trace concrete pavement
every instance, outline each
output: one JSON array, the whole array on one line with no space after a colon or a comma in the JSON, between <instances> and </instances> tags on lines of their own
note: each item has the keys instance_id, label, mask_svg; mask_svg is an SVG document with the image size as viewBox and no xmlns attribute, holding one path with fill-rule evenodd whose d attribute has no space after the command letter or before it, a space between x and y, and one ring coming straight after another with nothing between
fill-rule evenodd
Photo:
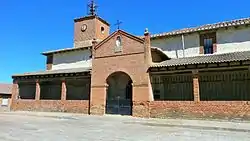
<instances>
[{"instance_id":1,"label":"concrete pavement","mask_svg":"<svg viewBox=\"0 0 250 141\"><path fill-rule=\"evenodd\" d=\"M5 113L0 113L0 141L43 141L65 140L84 141L92 140L95 141L149 141L156 140L154 141L176 140L202 140L204 141L209 140L228 141L243 140L250 141L250 122L236 121L238 122L220 121L198 120L170 119L143 119L130 117L116 116L93 116L77 114L59 113L23 112L7 112Z\"/></svg>"}]
</instances>

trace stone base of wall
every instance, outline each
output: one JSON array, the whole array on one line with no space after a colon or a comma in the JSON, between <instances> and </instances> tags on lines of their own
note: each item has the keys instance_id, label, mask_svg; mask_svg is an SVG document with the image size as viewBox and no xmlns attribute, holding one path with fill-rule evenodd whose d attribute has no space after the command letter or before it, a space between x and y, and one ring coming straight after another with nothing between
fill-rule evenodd
<instances>
[{"instance_id":1,"label":"stone base of wall","mask_svg":"<svg viewBox=\"0 0 250 141\"><path fill-rule=\"evenodd\" d=\"M150 116L149 105L150 107L150 102L146 102L142 101L143 102L133 102L132 115L135 117L149 118Z\"/></svg>"},{"instance_id":2,"label":"stone base of wall","mask_svg":"<svg viewBox=\"0 0 250 141\"><path fill-rule=\"evenodd\" d=\"M177 101L154 101L150 103L150 117L155 118L205 118L226 119L236 119L234 118L240 119L238 118L243 119L250 120L250 102L246 102L238 101L240 102L215 101L211 101L207 102L203 101L196 103L198 102Z\"/></svg>"},{"instance_id":3,"label":"stone base of wall","mask_svg":"<svg viewBox=\"0 0 250 141\"><path fill-rule=\"evenodd\" d=\"M84 101L71 101L51 100L17 100L13 101L11 106L11 110L16 111L30 111L49 112L62 112L79 113L88 114L89 112L89 102L88 100Z\"/></svg>"},{"instance_id":4,"label":"stone base of wall","mask_svg":"<svg viewBox=\"0 0 250 141\"><path fill-rule=\"evenodd\" d=\"M104 115L105 113L105 106L103 105L91 105L90 108L90 114L93 115Z\"/></svg>"}]
</instances>

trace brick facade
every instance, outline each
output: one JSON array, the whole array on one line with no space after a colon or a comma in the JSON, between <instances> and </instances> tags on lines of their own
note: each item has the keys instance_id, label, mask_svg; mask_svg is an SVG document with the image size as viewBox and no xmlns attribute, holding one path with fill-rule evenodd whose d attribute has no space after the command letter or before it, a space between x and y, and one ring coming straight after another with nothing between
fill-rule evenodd
<instances>
[{"instance_id":1,"label":"brick facade","mask_svg":"<svg viewBox=\"0 0 250 141\"><path fill-rule=\"evenodd\" d=\"M133 84L133 103L132 116L138 117L155 118L209 118L230 119L237 118L246 119L250 119L250 101L199 101L199 76L197 71L193 71L193 87L194 101L153 101L150 97L150 91L149 85L137 85ZM106 97L106 90L107 86L106 84L97 86L98 85L92 86L91 91L91 96L90 100L65 100L67 88L64 81L62 81L62 95L61 93L62 100L39 100L40 90L40 86L38 80L36 83L36 100L24 100L18 99L18 85L16 81L13 84L11 109L14 111L35 111L58 112L65 112L78 113L98 115L105 115ZM94 84L102 82L99 78L99 81Z\"/></svg>"},{"instance_id":2,"label":"brick facade","mask_svg":"<svg viewBox=\"0 0 250 141\"><path fill-rule=\"evenodd\" d=\"M154 118L165 118L169 117L176 118L209 118L228 119L239 118L246 119L250 119L250 103L246 101L238 101L240 102L232 101L204 101L200 102L186 101L155 101L150 103L150 116Z\"/></svg>"},{"instance_id":3,"label":"brick facade","mask_svg":"<svg viewBox=\"0 0 250 141\"><path fill-rule=\"evenodd\" d=\"M133 97L132 99L134 104L133 107L133 113L134 117L139 115L149 117L148 102L152 100L150 85L149 74L147 73L148 65L145 55L149 55L145 53L145 49L144 40L140 39L129 34L119 30L99 44L94 48L94 58L92 64L91 89L91 98L90 103L91 101L90 113L93 114L101 114L101 115L105 113L106 97L106 81L108 77L112 74L116 72L123 72L130 76L133 82ZM117 36L120 36L122 40L122 52L115 53L114 49L116 45ZM144 115L140 114L143 113Z\"/></svg>"},{"instance_id":4,"label":"brick facade","mask_svg":"<svg viewBox=\"0 0 250 141\"><path fill-rule=\"evenodd\" d=\"M88 114L89 112L89 102L88 100L84 101L74 100L69 100L65 101L59 100L21 100L15 100L12 102L11 109L14 111L32 111L51 112L62 112L79 113Z\"/></svg>"},{"instance_id":5,"label":"brick facade","mask_svg":"<svg viewBox=\"0 0 250 141\"><path fill-rule=\"evenodd\" d=\"M100 18L96 16L89 16L81 18L75 20L74 27L74 47L92 46L91 43L94 38L98 40L102 40L109 36L109 32L110 28L108 23ZM83 25L86 25L86 30L84 31L81 29ZM104 31L102 32L101 28L102 29L103 27Z\"/></svg>"}]
</instances>

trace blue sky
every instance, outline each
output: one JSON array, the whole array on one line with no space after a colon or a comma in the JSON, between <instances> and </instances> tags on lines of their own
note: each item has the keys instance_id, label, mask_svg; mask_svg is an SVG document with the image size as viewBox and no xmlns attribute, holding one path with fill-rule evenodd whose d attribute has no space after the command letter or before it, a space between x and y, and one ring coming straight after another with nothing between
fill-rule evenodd
<instances>
[{"instance_id":1,"label":"blue sky","mask_svg":"<svg viewBox=\"0 0 250 141\"><path fill-rule=\"evenodd\" d=\"M40 54L41 52L56 49L72 47L73 43L73 20L74 18L86 15L86 5L89 0L0 0L0 16L1 20L0 25L0 57L0 82L12 83L11 74L42 70L45 70L45 57ZM96 0L99 6L98 13L99 15L110 23L112 31L116 30L114 25L118 19L123 22L122 29L131 33L138 35L142 35L145 28L148 27L151 33L157 33L182 28L227 20L236 19L250 16L250 0L211 0L207 1L195 0L183 1L185 0L173 0L171 1L163 0Z\"/></svg>"}]
</instances>

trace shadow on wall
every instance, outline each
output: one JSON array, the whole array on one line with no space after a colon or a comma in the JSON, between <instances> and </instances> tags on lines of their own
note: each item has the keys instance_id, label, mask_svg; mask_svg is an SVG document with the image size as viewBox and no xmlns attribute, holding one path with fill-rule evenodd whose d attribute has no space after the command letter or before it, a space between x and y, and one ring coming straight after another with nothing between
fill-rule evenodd
<instances>
[{"instance_id":1,"label":"shadow on wall","mask_svg":"<svg viewBox=\"0 0 250 141\"><path fill-rule=\"evenodd\" d=\"M161 49L168 54L170 58L174 58L183 57L183 47L182 36L176 36L172 37L169 37L157 39L151 41L152 45L153 46L161 48ZM199 35L198 33L194 33L194 34L185 35L184 38L185 54L194 54L198 53L199 49L198 49L200 45L199 44Z\"/></svg>"},{"instance_id":2,"label":"shadow on wall","mask_svg":"<svg viewBox=\"0 0 250 141\"><path fill-rule=\"evenodd\" d=\"M233 29L223 30L219 30L217 33L217 43L220 44L236 43L240 43L250 41L250 28L243 28L241 29Z\"/></svg>"},{"instance_id":3,"label":"shadow on wall","mask_svg":"<svg viewBox=\"0 0 250 141\"><path fill-rule=\"evenodd\" d=\"M91 54L89 50L82 50L84 51L72 52L61 54L55 54L53 62L53 65L63 64L67 64L79 62L83 62L86 61L86 62L91 60Z\"/></svg>"}]
</instances>

